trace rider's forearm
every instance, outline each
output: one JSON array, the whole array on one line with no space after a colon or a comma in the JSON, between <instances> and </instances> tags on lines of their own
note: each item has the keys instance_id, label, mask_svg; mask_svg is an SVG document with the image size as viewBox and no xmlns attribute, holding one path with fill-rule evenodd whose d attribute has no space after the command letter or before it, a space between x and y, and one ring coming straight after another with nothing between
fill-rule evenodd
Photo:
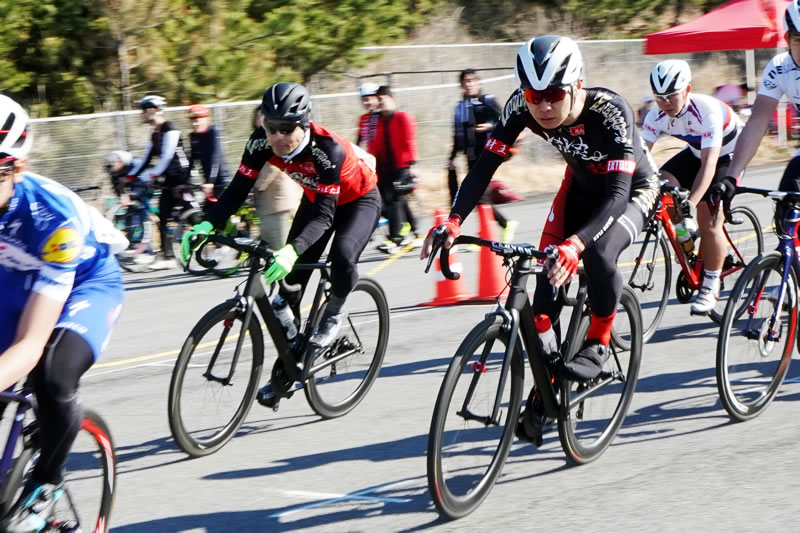
<instances>
[{"instance_id":1,"label":"rider's forearm","mask_svg":"<svg viewBox=\"0 0 800 533\"><path fill-rule=\"evenodd\" d=\"M701 166L695 178L689 194L688 199L697 206L713 182L720 150L718 147L704 149L702 152L701 161Z\"/></svg>"},{"instance_id":2,"label":"rider's forearm","mask_svg":"<svg viewBox=\"0 0 800 533\"><path fill-rule=\"evenodd\" d=\"M459 188L451 210L451 215L458 215L463 221L479 202L490 182L492 177L503 160L502 158L490 152L483 151L475 164L462 182Z\"/></svg>"},{"instance_id":3,"label":"rider's forearm","mask_svg":"<svg viewBox=\"0 0 800 533\"><path fill-rule=\"evenodd\" d=\"M758 98L756 104L762 104L754 106L753 113L745 125L738 138L731 163L728 169L728 175L736 177L738 179L756 153L760 144L762 138L767 130L776 102L770 99L758 101ZM764 110L760 110L763 106Z\"/></svg>"}]
</instances>

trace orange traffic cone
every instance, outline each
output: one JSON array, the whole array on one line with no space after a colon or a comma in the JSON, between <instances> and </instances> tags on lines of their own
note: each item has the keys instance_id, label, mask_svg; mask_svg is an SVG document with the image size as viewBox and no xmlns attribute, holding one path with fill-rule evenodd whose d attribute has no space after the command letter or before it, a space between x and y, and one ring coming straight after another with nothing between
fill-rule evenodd
<instances>
[{"instance_id":1,"label":"orange traffic cone","mask_svg":"<svg viewBox=\"0 0 800 533\"><path fill-rule=\"evenodd\" d=\"M472 300L485 300L492 301L509 289L505 279L506 274L502 258L486 247L481 247L480 254L480 260L478 294ZM480 225L479 238L491 241L499 241L496 222L493 214L491 205L481 203L478 207Z\"/></svg>"},{"instance_id":2,"label":"orange traffic cone","mask_svg":"<svg viewBox=\"0 0 800 533\"><path fill-rule=\"evenodd\" d=\"M436 295L432 301L420 304L426 306L441 306L454 304L469 299L465 289L463 279L453 280L447 279L442 273L438 258L434 260L436 268L437 276L435 284ZM450 267L453 272L461 273L463 270L459 257L455 250L451 250L449 255ZM445 222L449 211L440 208L435 210L434 216L435 220L434 225L437 226Z\"/></svg>"}]
</instances>

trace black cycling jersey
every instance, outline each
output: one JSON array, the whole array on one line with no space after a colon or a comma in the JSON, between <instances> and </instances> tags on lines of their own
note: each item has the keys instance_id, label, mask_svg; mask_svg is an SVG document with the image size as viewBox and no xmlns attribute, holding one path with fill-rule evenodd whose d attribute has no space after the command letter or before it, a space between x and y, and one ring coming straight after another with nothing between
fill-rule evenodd
<instances>
[{"instance_id":1,"label":"black cycling jersey","mask_svg":"<svg viewBox=\"0 0 800 533\"><path fill-rule=\"evenodd\" d=\"M511 146L526 127L553 145L563 156L573 176L571 193L593 198L597 207L591 217L576 233L587 246L601 237L614 221L623 214L629 201L640 202L639 197L632 192L638 189L652 189L654 194L643 195L643 211L651 205L650 197L658 193L654 186L657 169L636 128L633 109L621 96L605 88L586 88L586 100L583 110L574 124L560 126L554 129L543 129L528 111L522 90L515 91L508 100L501 116L476 163L459 189L452 211L463 219L477 204L497 168L507 157Z\"/></svg>"},{"instance_id":2,"label":"black cycling jersey","mask_svg":"<svg viewBox=\"0 0 800 533\"><path fill-rule=\"evenodd\" d=\"M200 133L194 132L190 133L191 156L189 161L190 169L199 161L202 169L204 182L214 184L215 195L219 195L230 180L224 161L221 143L221 137L219 131L212 125L205 131Z\"/></svg>"},{"instance_id":3,"label":"black cycling jersey","mask_svg":"<svg viewBox=\"0 0 800 533\"><path fill-rule=\"evenodd\" d=\"M148 166L153 158L157 157L159 161L151 170L154 177L161 176L165 177L164 185L168 188L187 183L189 176L189 161L184 151L181 132L172 125L168 120L155 128L151 136L151 140L147 148L145 156L139 166L131 171L131 175L138 177Z\"/></svg>"}]
</instances>

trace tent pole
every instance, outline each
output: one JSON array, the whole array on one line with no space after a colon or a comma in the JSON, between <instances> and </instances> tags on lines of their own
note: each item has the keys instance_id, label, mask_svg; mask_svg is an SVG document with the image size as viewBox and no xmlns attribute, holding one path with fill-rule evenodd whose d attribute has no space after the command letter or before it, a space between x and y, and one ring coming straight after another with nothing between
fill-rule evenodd
<instances>
[{"instance_id":1,"label":"tent pole","mask_svg":"<svg viewBox=\"0 0 800 533\"><path fill-rule=\"evenodd\" d=\"M747 100L749 105L753 105L755 98L755 91L756 87L755 82L755 71L754 50L750 49L745 51L746 61L746 78L748 93Z\"/></svg>"}]
</instances>

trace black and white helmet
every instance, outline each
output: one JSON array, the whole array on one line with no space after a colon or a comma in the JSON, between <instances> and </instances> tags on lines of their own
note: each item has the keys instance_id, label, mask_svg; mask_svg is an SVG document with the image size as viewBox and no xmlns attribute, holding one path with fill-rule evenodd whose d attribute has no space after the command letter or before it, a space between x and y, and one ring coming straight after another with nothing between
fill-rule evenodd
<instances>
[{"instance_id":1,"label":"black and white helmet","mask_svg":"<svg viewBox=\"0 0 800 533\"><path fill-rule=\"evenodd\" d=\"M650 73L650 82L652 90L654 94L664 96L681 91L687 88L691 81L691 71L687 62L682 60L666 60L657 64Z\"/></svg>"},{"instance_id":2,"label":"black and white helmet","mask_svg":"<svg viewBox=\"0 0 800 533\"><path fill-rule=\"evenodd\" d=\"M30 151L32 143L32 135L30 129L30 121L27 112L15 101L4 95L0 95L0 158L6 158L25 159Z\"/></svg>"},{"instance_id":3,"label":"black and white helmet","mask_svg":"<svg viewBox=\"0 0 800 533\"><path fill-rule=\"evenodd\" d=\"M784 30L788 32L800 32L800 4L799 0L791 0L785 11L784 20Z\"/></svg>"},{"instance_id":4,"label":"black and white helmet","mask_svg":"<svg viewBox=\"0 0 800 533\"><path fill-rule=\"evenodd\" d=\"M306 88L296 83L280 82L269 87L264 93L261 107L265 120L271 120L295 123L305 128L309 126L311 106L311 98Z\"/></svg>"},{"instance_id":5,"label":"black and white helmet","mask_svg":"<svg viewBox=\"0 0 800 533\"><path fill-rule=\"evenodd\" d=\"M162 109L166 107L166 101L163 97L155 95L149 95L144 97L139 101L139 105L141 109Z\"/></svg>"},{"instance_id":6,"label":"black and white helmet","mask_svg":"<svg viewBox=\"0 0 800 533\"><path fill-rule=\"evenodd\" d=\"M377 92L380 86L376 83L369 82L365 82L360 86L359 91L361 97L374 96Z\"/></svg>"},{"instance_id":7,"label":"black and white helmet","mask_svg":"<svg viewBox=\"0 0 800 533\"><path fill-rule=\"evenodd\" d=\"M553 35L544 35L530 40L520 47L518 51L515 66L515 75L520 86L524 89L544 90L549 88L573 84L582 78L583 65L581 53L576 43L571 38Z\"/></svg>"}]
</instances>

